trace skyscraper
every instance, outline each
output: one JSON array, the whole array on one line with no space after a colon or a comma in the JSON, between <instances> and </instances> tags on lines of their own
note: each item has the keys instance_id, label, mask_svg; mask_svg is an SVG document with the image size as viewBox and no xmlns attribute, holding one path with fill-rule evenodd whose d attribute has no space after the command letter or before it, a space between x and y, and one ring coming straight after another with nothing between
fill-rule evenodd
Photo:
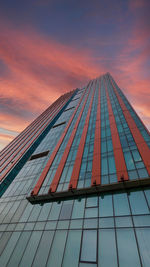
<instances>
[{"instance_id":1,"label":"skyscraper","mask_svg":"<svg viewBox=\"0 0 150 267\"><path fill-rule=\"evenodd\" d=\"M130 104L109 73L89 82L86 87L72 91L62 96L44 112L32 123L1 152L1 181L0 188L1 192L0 205L0 266L36 266L66 267L71 266L86 267L150 266L150 134Z\"/></svg>"}]
</instances>

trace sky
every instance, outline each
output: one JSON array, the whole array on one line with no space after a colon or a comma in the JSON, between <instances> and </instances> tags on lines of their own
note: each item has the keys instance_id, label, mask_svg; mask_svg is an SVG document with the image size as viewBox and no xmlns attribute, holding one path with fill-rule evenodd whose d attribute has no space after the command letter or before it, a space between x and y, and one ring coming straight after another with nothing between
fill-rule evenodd
<instances>
[{"instance_id":1,"label":"sky","mask_svg":"<svg viewBox=\"0 0 150 267\"><path fill-rule=\"evenodd\" d=\"M0 151L30 123L62 94L74 89L79 88L87 84L89 80L105 73L109 72L123 91L149 130L150 130L150 21L150 0L12 0L0 0Z\"/></svg>"}]
</instances>

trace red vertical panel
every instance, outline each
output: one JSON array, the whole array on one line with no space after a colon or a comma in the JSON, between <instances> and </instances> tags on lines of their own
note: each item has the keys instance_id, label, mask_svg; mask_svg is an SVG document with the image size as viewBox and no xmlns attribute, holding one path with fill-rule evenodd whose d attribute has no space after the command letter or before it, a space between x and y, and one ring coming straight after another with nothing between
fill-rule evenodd
<instances>
[{"instance_id":1,"label":"red vertical panel","mask_svg":"<svg viewBox=\"0 0 150 267\"><path fill-rule=\"evenodd\" d=\"M55 192L57 188L62 172L66 161L72 144L78 127L82 114L84 110L84 108L86 104L90 91L89 89L88 95L87 95L81 110L79 116L77 120L74 128L72 132L66 148L62 157L59 165L57 169L56 173L50 186L50 190L51 192Z\"/></svg>"},{"instance_id":2,"label":"red vertical panel","mask_svg":"<svg viewBox=\"0 0 150 267\"><path fill-rule=\"evenodd\" d=\"M147 171L150 177L150 150L142 135L139 130L135 122L126 106L119 94L117 90L113 84L112 82L112 84L113 88L121 107L126 120L132 134L138 149L140 153L146 167Z\"/></svg>"},{"instance_id":3,"label":"red vertical panel","mask_svg":"<svg viewBox=\"0 0 150 267\"><path fill-rule=\"evenodd\" d=\"M93 158L92 172L91 185L100 185L101 183L101 163L100 159L101 151L101 114L100 97L100 86L99 88L98 97L97 114L96 120L95 133L94 145Z\"/></svg>"},{"instance_id":4,"label":"red vertical panel","mask_svg":"<svg viewBox=\"0 0 150 267\"><path fill-rule=\"evenodd\" d=\"M22 150L21 155L20 153L16 159L15 157L15 159L12 163L1 176L0 179L1 182L5 176L12 168L23 155L26 151L27 150L28 150L31 145L37 138L48 125L50 122L57 114L68 100L69 97L67 97L66 101L65 99L61 106L56 107L58 108L55 112L53 116L52 115L51 120L46 123L46 125L44 125L33 139L33 140L30 141L27 147L26 147ZM15 155L11 155L13 156L9 159L9 161L6 166L3 166L6 167L7 166L9 162L13 159ZM32 135L30 139L33 137L38 130L37 128L37 131ZM16 154L21 150L20 148L20 150L16 152ZM26 141L25 145L27 143ZM3 170L5 168L1 169Z\"/></svg>"},{"instance_id":5,"label":"red vertical panel","mask_svg":"<svg viewBox=\"0 0 150 267\"><path fill-rule=\"evenodd\" d=\"M37 195L43 183L50 168L57 153L61 145L68 130L73 120L80 105L83 99L86 92L86 89L80 100L76 108L67 125L65 129L56 146L48 162L39 179L32 192L32 195ZM74 128L73 132L75 130L75 126ZM68 143L67 147L69 145L69 141ZM66 149L67 151L67 148Z\"/></svg>"},{"instance_id":6,"label":"red vertical panel","mask_svg":"<svg viewBox=\"0 0 150 267\"><path fill-rule=\"evenodd\" d=\"M87 115L84 126L82 134L79 145L75 161L69 185L69 188L71 188L75 189L77 187L78 181L80 170L82 159L83 154L84 150L88 128L89 122L92 106L95 90L94 88L93 92L89 107Z\"/></svg>"},{"instance_id":7,"label":"red vertical panel","mask_svg":"<svg viewBox=\"0 0 150 267\"><path fill-rule=\"evenodd\" d=\"M105 82L106 93L108 108L109 117L111 133L112 141L113 145L113 149L115 161L116 167L117 177L118 181L119 181L123 180L120 178L124 178L124 180L128 180L128 174L127 170L123 153L122 149L118 132L116 124L115 119L112 108L110 100L106 83Z\"/></svg>"}]
</instances>

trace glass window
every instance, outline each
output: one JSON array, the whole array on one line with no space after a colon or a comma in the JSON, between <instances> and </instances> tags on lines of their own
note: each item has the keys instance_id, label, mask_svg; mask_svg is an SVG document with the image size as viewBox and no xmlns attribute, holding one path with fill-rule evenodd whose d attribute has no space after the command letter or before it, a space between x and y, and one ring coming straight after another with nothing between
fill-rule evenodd
<instances>
[{"instance_id":1,"label":"glass window","mask_svg":"<svg viewBox=\"0 0 150 267\"><path fill-rule=\"evenodd\" d=\"M128 203L127 194L125 193L117 193L113 195L114 204L114 208L115 216L130 215L129 205Z\"/></svg>"},{"instance_id":2,"label":"glass window","mask_svg":"<svg viewBox=\"0 0 150 267\"><path fill-rule=\"evenodd\" d=\"M150 228L150 215L144 215L142 216L133 216L133 218L135 226L149 226Z\"/></svg>"},{"instance_id":3,"label":"glass window","mask_svg":"<svg viewBox=\"0 0 150 267\"><path fill-rule=\"evenodd\" d=\"M98 203L98 197L88 197L86 201L86 207L97 207Z\"/></svg>"},{"instance_id":4,"label":"glass window","mask_svg":"<svg viewBox=\"0 0 150 267\"><path fill-rule=\"evenodd\" d=\"M99 201L99 211L100 217L111 216L113 216L113 212L112 199L112 195L108 195L110 194L106 195L100 196Z\"/></svg>"},{"instance_id":5,"label":"glass window","mask_svg":"<svg viewBox=\"0 0 150 267\"><path fill-rule=\"evenodd\" d=\"M66 219L70 219L72 208L72 204L67 204L69 203L64 202L60 213L59 219L61 220Z\"/></svg>"},{"instance_id":6,"label":"glass window","mask_svg":"<svg viewBox=\"0 0 150 267\"><path fill-rule=\"evenodd\" d=\"M148 178L148 174L146 169L144 167L143 169L139 169L138 172L140 178Z\"/></svg>"},{"instance_id":7,"label":"glass window","mask_svg":"<svg viewBox=\"0 0 150 267\"><path fill-rule=\"evenodd\" d=\"M145 267L149 267L150 265L150 255L149 251L150 241L150 228L140 228L138 229L137 227L136 231L138 243L140 251L141 258L143 266Z\"/></svg>"},{"instance_id":8,"label":"glass window","mask_svg":"<svg viewBox=\"0 0 150 267\"><path fill-rule=\"evenodd\" d=\"M66 267L67 266L72 266L73 263L73 267L78 267L79 256L80 250L81 234L81 230L70 230L68 235L66 247L64 257L62 266Z\"/></svg>"},{"instance_id":9,"label":"glass window","mask_svg":"<svg viewBox=\"0 0 150 267\"><path fill-rule=\"evenodd\" d=\"M101 144L101 152L104 153L106 152L106 141L103 141Z\"/></svg>"},{"instance_id":10,"label":"glass window","mask_svg":"<svg viewBox=\"0 0 150 267\"><path fill-rule=\"evenodd\" d=\"M89 208L85 209L85 218L91 218L89 217L93 218L98 217L98 208Z\"/></svg>"},{"instance_id":11,"label":"glass window","mask_svg":"<svg viewBox=\"0 0 150 267\"><path fill-rule=\"evenodd\" d=\"M107 140L107 144L108 152L109 152L113 150L112 141L111 140Z\"/></svg>"},{"instance_id":12,"label":"glass window","mask_svg":"<svg viewBox=\"0 0 150 267\"><path fill-rule=\"evenodd\" d=\"M99 221L99 228L113 228L114 226L114 217L110 217L112 218L100 218Z\"/></svg>"},{"instance_id":13,"label":"glass window","mask_svg":"<svg viewBox=\"0 0 150 267\"><path fill-rule=\"evenodd\" d=\"M46 263L48 256L49 251L51 247L53 237L54 233L54 231L45 231L42 236L37 252L32 266L35 267L42 267L46 266Z\"/></svg>"},{"instance_id":14,"label":"glass window","mask_svg":"<svg viewBox=\"0 0 150 267\"><path fill-rule=\"evenodd\" d=\"M5 247L5 246L7 243L12 233L13 232L7 232L3 233L3 234L1 238L0 247L0 256L2 252Z\"/></svg>"},{"instance_id":15,"label":"glass window","mask_svg":"<svg viewBox=\"0 0 150 267\"><path fill-rule=\"evenodd\" d=\"M72 219L83 218L84 214L85 199L80 199L82 200L78 199L80 200L75 200L74 203L72 214Z\"/></svg>"},{"instance_id":16,"label":"glass window","mask_svg":"<svg viewBox=\"0 0 150 267\"><path fill-rule=\"evenodd\" d=\"M20 235L20 232L14 232L8 242L6 247L5 248L5 249L2 254L0 258L0 266L6 266L7 263L14 248L17 242Z\"/></svg>"},{"instance_id":17,"label":"glass window","mask_svg":"<svg viewBox=\"0 0 150 267\"><path fill-rule=\"evenodd\" d=\"M130 191L129 197L132 213L133 214L145 214L149 213L149 210L144 196L143 191Z\"/></svg>"},{"instance_id":18,"label":"glass window","mask_svg":"<svg viewBox=\"0 0 150 267\"><path fill-rule=\"evenodd\" d=\"M108 157L109 171L110 175L111 174L116 172L115 161L113 156L109 157Z\"/></svg>"},{"instance_id":19,"label":"glass window","mask_svg":"<svg viewBox=\"0 0 150 267\"><path fill-rule=\"evenodd\" d=\"M138 151L139 150L135 150L131 152L133 153L132 154L135 162L140 161L142 160L140 155Z\"/></svg>"},{"instance_id":20,"label":"glass window","mask_svg":"<svg viewBox=\"0 0 150 267\"><path fill-rule=\"evenodd\" d=\"M116 245L115 236L115 232L113 229L109 229L105 230L101 229L100 231L99 229L99 244L98 261L98 266L101 267L108 267L106 266L116 267L118 266L117 261Z\"/></svg>"},{"instance_id":21,"label":"glass window","mask_svg":"<svg viewBox=\"0 0 150 267\"><path fill-rule=\"evenodd\" d=\"M117 229L117 234L118 250L119 262L119 266L123 267L132 266L141 267L136 241L133 229Z\"/></svg>"},{"instance_id":22,"label":"glass window","mask_svg":"<svg viewBox=\"0 0 150 267\"><path fill-rule=\"evenodd\" d=\"M115 217L116 227L133 227L132 223L131 216L126 216L122 217Z\"/></svg>"},{"instance_id":23,"label":"glass window","mask_svg":"<svg viewBox=\"0 0 150 267\"><path fill-rule=\"evenodd\" d=\"M29 266L31 266L33 260L35 255L36 250L38 246L42 233L42 231L36 231L34 232L33 232L29 241L28 246L27 246L22 259L20 263L20 266L24 267Z\"/></svg>"},{"instance_id":24,"label":"glass window","mask_svg":"<svg viewBox=\"0 0 150 267\"><path fill-rule=\"evenodd\" d=\"M101 158L101 174L104 175L108 174L108 169L107 158Z\"/></svg>"},{"instance_id":25,"label":"glass window","mask_svg":"<svg viewBox=\"0 0 150 267\"><path fill-rule=\"evenodd\" d=\"M70 227L70 229L78 229L82 228L82 226L83 220L71 220Z\"/></svg>"},{"instance_id":26,"label":"glass window","mask_svg":"<svg viewBox=\"0 0 150 267\"><path fill-rule=\"evenodd\" d=\"M38 221L43 221L47 220L47 218L49 214L49 212L51 208L52 204L50 203L45 203L42 207L39 217L38 216Z\"/></svg>"},{"instance_id":27,"label":"glass window","mask_svg":"<svg viewBox=\"0 0 150 267\"><path fill-rule=\"evenodd\" d=\"M81 254L81 259L79 260L87 262L89 261L92 262L96 262L97 246L97 231L95 230L84 230L83 233L82 243Z\"/></svg>"},{"instance_id":28,"label":"glass window","mask_svg":"<svg viewBox=\"0 0 150 267\"><path fill-rule=\"evenodd\" d=\"M49 219L53 220L57 220L59 216L60 211L62 204L62 203L59 204L55 202L52 204L52 207L48 220L51 220Z\"/></svg>"},{"instance_id":29,"label":"glass window","mask_svg":"<svg viewBox=\"0 0 150 267\"><path fill-rule=\"evenodd\" d=\"M134 163L130 152L128 151L129 152L124 152L124 155L127 168L129 170L135 169Z\"/></svg>"},{"instance_id":30,"label":"glass window","mask_svg":"<svg viewBox=\"0 0 150 267\"><path fill-rule=\"evenodd\" d=\"M146 189L144 190L146 197L146 198L148 202L149 208L150 206L150 189Z\"/></svg>"},{"instance_id":31,"label":"glass window","mask_svg":"<svg viewBox=\"0 0 150 267\"><path fill-rule=\"evenodd\" d=\"M51 250L49 258L47 264L48 267L61 266L63 255L64 250L65 246L66 239L67 235L67 231L65 230L59 230L57 231L56 231L54 239Z\"/></svg>"},{"instance_id":32,"label":"glass window","mask_svg":"<svg viewBox=\"0 0 150 267\"><path fill-rule=\"evenodd\" d=\"M97 219L85 219L84 222L84 228L90 229L91 228L97 228Z\"/></svg>"},{"instance_id":33,"label":"glass window","mask_svg":"<svg viewBox=\"0 0 150 267\"><path fill-rule=\"evenodd\" d=\"M19 261L20 263L20 259L21 259L25 249L28 241L30 237L31 233L32 232L24 231L26 232L22 232L21 237L20 235L19 241L18 241L16 246L10 258L9 262L7 266L10 267L19 265L18 264Z\"/></svg>"}]
</instances>

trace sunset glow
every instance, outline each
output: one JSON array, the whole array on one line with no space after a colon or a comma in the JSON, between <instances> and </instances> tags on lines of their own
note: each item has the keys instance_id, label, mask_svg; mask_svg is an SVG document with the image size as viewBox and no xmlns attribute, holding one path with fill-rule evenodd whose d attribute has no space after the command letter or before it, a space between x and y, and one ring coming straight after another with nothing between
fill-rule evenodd
<instances>
[{"instance_id":1,"label":"sunset glow","mask_svg":"<svg viewBox=\"0 0 150 267\"><path fill-rule=\"evenodd\" d=\"M34 119L63 93L85 85L89 80L98 76L106 72L110 72L146 125L150 130L150 77L149 73L150 65L150 22L149 17L150 5L150 1L143 0L117 1L97 1L77 1L62 0L60 5L58 0L54 1L32 1L19 1L15 0L13 10L9 1L1 3L0 14L0 150L5 146Z\"/></svg>"}]
</instances>

